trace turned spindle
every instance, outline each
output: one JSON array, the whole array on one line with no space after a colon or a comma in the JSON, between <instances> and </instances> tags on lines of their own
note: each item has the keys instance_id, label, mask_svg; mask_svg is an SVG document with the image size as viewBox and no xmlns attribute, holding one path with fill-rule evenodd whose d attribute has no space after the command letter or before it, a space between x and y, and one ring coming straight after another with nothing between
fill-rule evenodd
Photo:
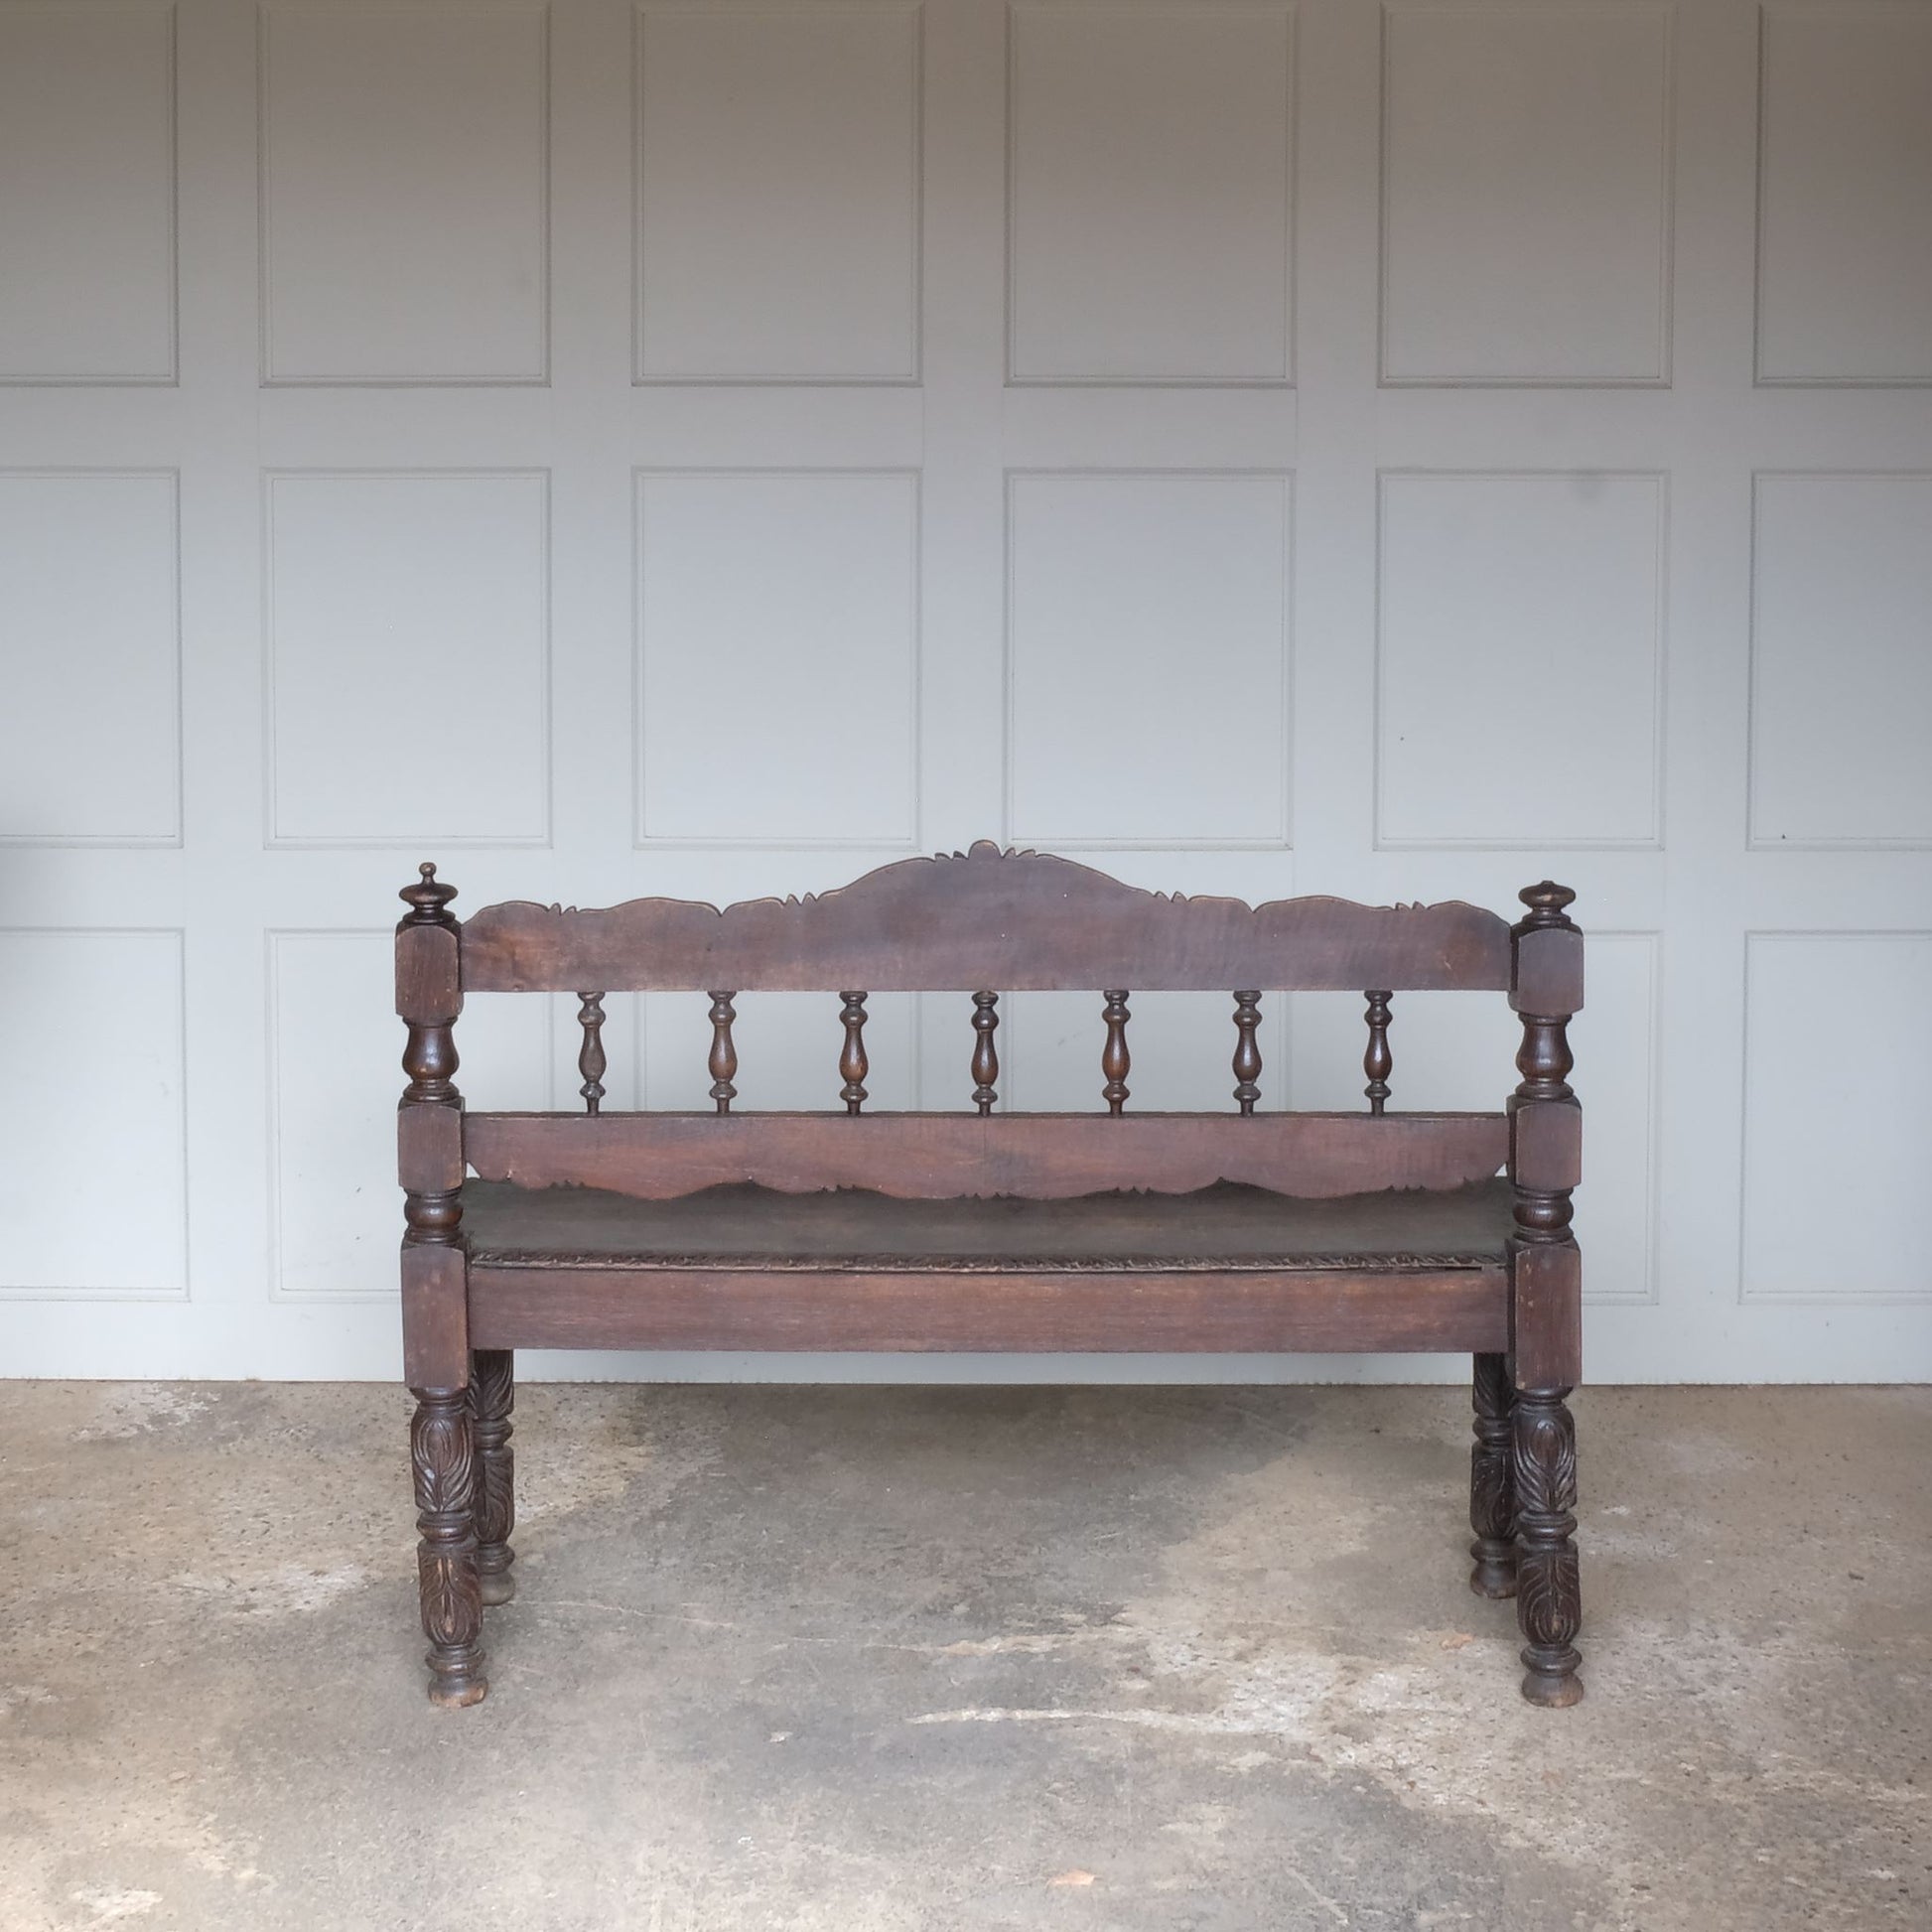
<instances>
[{"instance_id":1,"label":"turned spindle","mask_svg":"<svg viewBox=\"0 0 1932 1932\"><path fill-rule=\"evenodd\" d=\"M1511 1454L1518 1619L1522 1637L1523 1695L1538 1706L1568 1707L1583 1695L1576 1641L1582 1620L1580 1563L1576 1544L1577 1458L1575 1423L1567 1403L1582 1356L1580 1257L1571 1228L1581 1141L1580 1110L1568 1077L1575 1064L1566 1029L1583 1001L1583 939L1567 911L1576 894L1547 879L1519 895L1529 911L1513 928L1512 1004L1524 1029L1517 1064L1522 1080L1509 1101L1514 1225L1510 1251L1513 1302Z\"/></svg>"},{"instance_id":2,"label":"turned spindle","mask_svg":"<svg viewBox=\"0 0 1932 1932\"><path fill-rule=\"evenodd\" d=\"M1258 1082L1263 1064L1256 1037L1261 1019L1259 1005L1262 995L1257 991L1235 991L1233 995L1235 1006L1234 1022L1238 1036L1232 1064L1237 1083L1233 1091L1242 1115L1252 1115L1260 1095Z\"/></svg>"},{"instance_id":3,"label":"turned spindle","mask_svg":"<svg viewBox=\"0 0 1932 1932\"><path fill-rule=\"evenodd\" d=\"M869 1065L862 1035L866 1019L865 1005L868 995L865 991L841 992L844 1038L839 1064L843 1085L840 1092L849 1115L859 1115L868 1094L864 1083Z\"/></svg>"},{"instance_id":4,"label":"turned spindle","mask_svg":"<svg viewBox=\"0 0 1932 1932\"><path fill-rule=\"evenodd\" d=\"M1363 1068L1369 1079L1365 1091L1371 1115L1382 1116L1391 1090L1388 1081L1392 1060L1388 1036L1391 1015L1390 1008L1391 992L1387 990L1369 990L1365 995L1369 1043L1363 1058Z\"/></svg>"},{"instance_id":5,"label":"turned spindle","mask_svg":"<svg viewBox=\"0 0 1932 1932\"><path fill-rule=\"evenodd\" d=\"M1126 1038L1126 1029L1130 1016L1127 989L1105 991L1103 1014L1107 1031L1101 1061L1105 1084L1102 1091L1111 1115L1119 1116L1129 1095L1126 1078L1132 1064Z\"/></svg>"},{"instance_id":6,"label":"turned spindle","mask_svg":"<svg viewBox=\"0 0 1932 1932\"><path fill-rule=\"evenodd\" d=\"M419 866L419 880L398 893L411 909L397 925L399 1010L408 1028L401 1064L409 1080L402 1095L404 1147L420 1150L415 1160L406 1153L403 1167L405 1247L450 1248L460 1244L462 1164L452 1150L460 1140L462 1099L454 1080L460 1062L453 1032L462 1004L455 945L458 921L448 908L457 889L438 881L434 864ZM405 1000L402 970L405 953L413 959ZM425 1152L434 1143L437 1155Z\"/></svg>"},{"instance_id":7,"label":"turned spindle","mask_svg":"<svg viewBox=\"0 0 1932 1932\"><path fill-rule=\"evenodd\" d=\"M975 1082L973 1098L978 1111L982 1116L991 1114L997 1095L994 1084L998 1077L999 1063L994 1037L998 1023L997 1009L998 993L990 991L976 991L973 995L974 1010L972 1025L976 1037L971 1060L971 1072Z\"/></svg>"},{"instance_id":8,"label":"turned spindle","mask_svg":"<svg viewBox=\"0 0 1932 1932\"><path fill-rule=\"evenodd\" d=\"M1540 1141L1549 1130L1550 1108L1575 1109L1576 1099L1568 1078L1575 1064L1567 1030L1581 992L1567 995L1519 985L1515 1003L1524 1035L1515 1062L1522 1077L1509 1105L1513 1116L1532 1109L1539 1114L1535 1137ZM1570 1188L1540 1186L1544 1174L1513 1170L1516 1239L1531 1244L1569 1243L1573 1213ZM1545 939L1542 934L1575 934L1577 929L1565 909L1577 897L1572 890L1546 881L1519 894L1530 913L1513 928L1520 966L1529 945L1564 946L1565 939ZM1565 999L1572 1010L1526 1011L1520 1001L1527 991L1537 1007L1556 1007ZM1568 944L1580 947L1581 939L1569 939Z\"/></svg>"},{"instance_id":9,"label":"turned spindle","mask_svg":"<svg viewBox=\"0 0 1932 1932\"><path fill-rule=\"evenodd\" d=\"M584 1037L577 1064L584 1080L580 1089L588 1114L597 1115L606 1090L601 1082L609 1064L601 1037L604 1017L602 992L580 992L580 1008L578 1019Z\"/></svg>"},{"instance_id":10,"label":"turned spindle","mask_svg":"<svg viewBox=\"0 0 1932 1932\"><path fill-rule=\"evenodd\" d=\"M713 1028L713 1039L708 1059L708 1069L714 1080L709 1092L719 1115L728 1114L737 1091L733 1082L739 1063L731 1030L735 1020L734 991L712 991L709 1017Z\"/></svg>"}]
</instances>

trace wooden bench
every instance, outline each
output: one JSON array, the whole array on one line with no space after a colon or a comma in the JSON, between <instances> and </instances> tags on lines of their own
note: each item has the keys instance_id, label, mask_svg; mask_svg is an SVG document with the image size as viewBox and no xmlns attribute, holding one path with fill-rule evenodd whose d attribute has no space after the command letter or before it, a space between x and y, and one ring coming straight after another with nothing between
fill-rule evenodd
<instances>
[{"instance_id":1,"label":"wooden bench","mask_svg":"<svg viewBox=\"0 0 1932 1932\"><path fill-rule=\"evenodd\" d=\"M1517 1601L1529 1700L1558 1707L1580 1698L1574 1430L1566 1399L1580 1375L1579 1252L1570 1228L1582 1138L1565 1029L1583 999L1583 936L1565 912L1575 895L1548 881L1525 891L1518 924L1467 903L1375 907L1315 897L1265 903L1149 894L1062 859L979 845L966 854L891 864L837 893L731 905L651 898L594 911L509 901L456 920L453 890L424 865L396 933L397 1010L408 1026L398 1142L407 1228L401 1253L406 1378L417 1400L411 1435L431 1700L460 1707L484 1696L483 1609L512 1595L512 1352L517 1346L1021 1351L1454 1351L1473 1356L1472 1588ZM1391 999L1420 988L1505 992L1524 1029L1516 1091L1491 1114L1389 1111ZM465 1112L453 1033L466 992L576 992L585 1107L581 1114ZM707 991L712 1112L604 1112L603 999L615 991ZM1261 989L1365 991L1367 1105L1353 1114L1261 1110ZM1219 1114L1129 1111L1129 990L1232 989L1232 1106ZM1098 989L1106 1028L1095 1113L999 1111L999 996L1033 989ZM971 994L970 1102L954 1113L868 1112L867 998L879 990ZM837 991L842 1040L825 1112L735 1112L735 1001L748 990Z\"/></svg>"}]
</instances>

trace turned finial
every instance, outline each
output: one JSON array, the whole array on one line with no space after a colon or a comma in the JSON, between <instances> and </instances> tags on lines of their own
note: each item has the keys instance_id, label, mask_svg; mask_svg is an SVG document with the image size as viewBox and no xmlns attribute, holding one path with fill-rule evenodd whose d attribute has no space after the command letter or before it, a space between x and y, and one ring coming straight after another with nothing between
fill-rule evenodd
<instances>
[{"instance_id":1,"label":"turned finial","mask_svg":"<svg viewBox=\"0 0 1932 1932\"><path fill-rule=\"evenodd\" d=\"M445 909L457 895L457 889L437 880L435 864L425 861L419 866L420 881L402 889L397 896L412 908L401 923L409 925L455 925L458 921Z\"/></svg>"},{"instance_id":2,"label":"turned finial","mask_svg":"<svg viewBox=\"0 0 1932 1932\"><path fill-rule=\"evenodd\" d=\"M1566 909L1577 897L1576 891L1546 879L1538 884L1522 890L1517 897L1529 909L1527 917L1519 923L1518 930L1555 926L1570 927L1574 924L1568 917Z\"/></svg>"}]
</instances>

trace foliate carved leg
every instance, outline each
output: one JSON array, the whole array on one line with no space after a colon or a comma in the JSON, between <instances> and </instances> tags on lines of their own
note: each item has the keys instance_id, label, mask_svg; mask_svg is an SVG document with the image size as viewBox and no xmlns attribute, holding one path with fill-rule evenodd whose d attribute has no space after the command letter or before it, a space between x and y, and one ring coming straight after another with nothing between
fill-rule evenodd
<instances>
[{"instance_id":1,"label":"foliate carved leg","mask_svg":"<svg viewBox=\"0 0 1932 1932\"><path fill-rule=\"evenodd\" d=\"M1509 1598L1517 1593L1515 1486L1512 1465L1512 1419L1514 1396L1507 1357L1499 1353L1477 1353L1473 1358L1473 1437L1470 1483L1470 1524L1475 1536L1469 1549L1474 1562L1469 1586L1477 1594L1494 1599Z\"/></svg>"},{"instance_id":2,"label":"foliate carved leg","mask_svg":"<svg viewBox=\"0 0 1932 1932\"><path fill-rule=\"evenodd\" d=\"M445 1707L463 1707L480 1701L487 1690L482 1641L482 1599L476 1525L478 1456L468 1390L416 1389L418 1404L411 1427L411 1449L419 1532L419 1587L423 1628L429 1640L430 1700Z\"/></svg>"},{"instance_id":3,"label":"foliate carved leg","mask_svg":"<svg viewBox=\"0 0 1932 1932\"><path fill-rule=\"evenodd\" d=\"M1516 1393L1513 1432L1517 1523L1519 1627L1525 1639L1523 1695L1534 1704L1552 1707L1572 1706L1584 1695L1575 1640L1581 1621L1580 1571L1575 1543L1576 1448L1574 1423L1567 1405L1568 1387Z\"/></svg>"},{"instance_id":4,"label":"foliate carved leg","mask_svg":"<svg viewBox=\"0 0 1932 1932\"><path fill-rule=\"evenodd\" d=\"M471 1401L478 1464L476 1527L482 1603L486 1607L508 1602L514 1596L513 1553L508 1542L514 1526L512 1427L510 1419L513 1403L513 1354L507 1350L475 1350L472 1359Z\"/></svg>"}]
</instances>

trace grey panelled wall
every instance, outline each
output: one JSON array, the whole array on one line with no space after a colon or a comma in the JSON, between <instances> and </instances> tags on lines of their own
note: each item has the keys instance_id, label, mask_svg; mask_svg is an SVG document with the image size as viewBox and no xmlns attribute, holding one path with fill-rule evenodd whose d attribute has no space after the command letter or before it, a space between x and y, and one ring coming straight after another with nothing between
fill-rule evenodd
<instances>
[{"instance_id":1,"label":"grey panelled wall","mask_svg":"<svg viewBox=\"0 0 1932 1932\"><path fill-rule=\"evenodd\" d=\"M887 858L993 838L1072 852L1147 888L1486 903L1546 874L1570 883L1590 941L1590 1002L1573 1030L1588 1136L1579 1209L1597 1378L1932 1376L1932 1269L1919 1217L1932 1101L1932 2L1576 4L767 0L745 4L0 3L0 1370L25 1374L393 1375L398 1357L389 928L396 890L433 856L470 910L496 898L739 897L840 885ZM1490 1107L1514 1081L1515 1031L1500 997L1428 993L1395 999L1391 1108ZM574 999L474 998L457 1034L476 1106L545 1105L576 1092ZM839 1001L836 992L740 997L740 1107L839 1105ZM1361 1104L1360 994L1263 996L1261 1106ZM969 1003L880 992L868 1010L873 1106L971 1105ZM703 993L609 999L607 1108L703 1102L710 1032ZM1099 1105L1099 992L1004 1001L1002 1105ZM1137 991L1131 1106L1231 1105L1226 1002ZM921 1362L919 1375L1411 1373L1395 1363ZM677 1374L913 1372L898 1363L639 1362Z\"/></svg>"}]
</instances>

